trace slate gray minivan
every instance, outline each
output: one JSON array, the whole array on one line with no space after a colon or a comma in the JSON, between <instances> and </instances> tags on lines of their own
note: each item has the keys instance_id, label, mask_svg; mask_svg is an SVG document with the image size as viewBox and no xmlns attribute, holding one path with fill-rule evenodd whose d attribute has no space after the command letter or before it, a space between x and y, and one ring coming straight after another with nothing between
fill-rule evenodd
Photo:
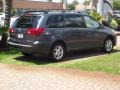
<instances>
[{"instance_id":1,"label":"slate gray minivan","mask_svg":"<svg viewBox=\"0 0 120 90\"><path fill-rule=\"evenodd\" d=\"M17 19L10 29L9 30L10 34L10 38L8 41L8 45L9 43L10 47L16 48L22 52L25 55L39 54L48 55L54 60L57 61L62 60L67 52L73 50L81 50L86 49L99 48L103 50L105 52L111 52L116 44L116 36L113 30L100 24L100 23L93 18L87 15L79 13L61 12L56 12L36 11L32 11L26 13Z\"/></svg>"}]
</instances>

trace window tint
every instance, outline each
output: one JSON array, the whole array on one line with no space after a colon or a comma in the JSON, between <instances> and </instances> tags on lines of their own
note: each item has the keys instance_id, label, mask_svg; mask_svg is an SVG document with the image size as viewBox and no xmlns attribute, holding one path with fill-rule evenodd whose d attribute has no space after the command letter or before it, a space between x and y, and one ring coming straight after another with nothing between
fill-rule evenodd
<instances>
[{"instance_id":1,"label":"window tint","mask_svg":"<svg viewBox=\"0 0 120 90\"><path fill-rule=\"evenodd\" d=\"M38 23L38 19L39 20L41 16L33 16L25 15L27 16L23 16L16 21L14 27L17 28L27 28L36 27Z\"/></svg>"},{"instance_id":2,"label":"window tint","mask_svg":"<svg viewBox=\"0 0 120 90\"><path fill-rule=\"evenodd\" d=\"M63 20L63 16L61 15L53 15L49 17L46 25L47 28L63 28L64 26Z\"/></svg>"},{"instance_id":3,"label":"window tint","mask_svg":"<svg viewBox=\"0 0 120 90\"><path fill-rule=\"evenodd\" d=\"M65 18L65 26L71 28L83 28L84 26L84 24L82 16L78 15L66 15Z\"/></svg>"},{"instance_id":4,"label":"window tint","mask_svg":"<svg viewBox=\"0 0 120 90\"><path fill-rule=\"evenodd\" d=\"M98 28L99 27L99 23L90 17L88 16L84 16L85 21L87 29L88 28Z\"/></svg>"}]
</instances>

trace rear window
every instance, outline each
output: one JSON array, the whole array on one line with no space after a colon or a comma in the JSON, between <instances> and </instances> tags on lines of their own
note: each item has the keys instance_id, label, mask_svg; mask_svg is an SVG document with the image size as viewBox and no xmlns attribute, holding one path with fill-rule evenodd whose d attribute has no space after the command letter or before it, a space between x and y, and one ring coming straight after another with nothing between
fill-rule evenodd
<instances>
[{"instance_id":1,"label":"rear window","mask_svg":"<svg viewBox=\"0 0 120 90\"><path fill-rule=\"evenodd\" d=\"M14 28L26 28L37 27L39 19L42 17L40 16L36 16L26 15L21 17L17 20L16 21L14 24Z\"/></svg>"}]
</instances>

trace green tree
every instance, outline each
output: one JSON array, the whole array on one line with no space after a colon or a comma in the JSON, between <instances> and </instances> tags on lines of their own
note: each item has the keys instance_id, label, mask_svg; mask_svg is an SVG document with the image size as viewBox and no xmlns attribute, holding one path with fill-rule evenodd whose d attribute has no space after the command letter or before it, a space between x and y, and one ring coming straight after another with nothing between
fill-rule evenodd
<instances>
[{"instance_id":1,"label":"green tree","mask_svg":"<svg viewBox=\"0 0 120 90\"><path fill-rule=\"evenodd\" d=\"M71 5L70 3L68 6L68 8L71 10L75 10L76 9L76 5L80 4L77 2L79 1L74 0Z\"/></svg>"},{"instance_id":2,"label":"green tree","mask_svg":"<svg viewBox=\"0 0 120 90\"><path fill-rule=\"evenodd\" d=\"M75 6L75 9L77 4L78 6L79 2L78 1L74 0L72 4Z\"/></svg>"},{"instance_id":3,"label":"green tree","mask_svg":"<svg viewBox=\"0 0 120 90\"><path fill-rule=\"evenodd\" d=\"M120 10L120 0L113 0L113 9L118 10Z\"/></svg>"},{"instance_id":4,"label":"green tree","mask_svg":"<svg viewBox=\"0 0 120 90\"><path fill-rule=\"evenodd\" d=\"M83 4L85 7L85 11L88 5L89 5L91 1L89 0L85 0Z\"/></svg>"},{"instance_id":5,"label":"green tree","mask_svg":"<svg viewBox=\"0 0 120 90\"><path fill-rule=\"evenodd\" d=\"M68 7L68 9L73 10L75 10L75 6L73 4L69 4Z\"/></svg>"}]
</instances>

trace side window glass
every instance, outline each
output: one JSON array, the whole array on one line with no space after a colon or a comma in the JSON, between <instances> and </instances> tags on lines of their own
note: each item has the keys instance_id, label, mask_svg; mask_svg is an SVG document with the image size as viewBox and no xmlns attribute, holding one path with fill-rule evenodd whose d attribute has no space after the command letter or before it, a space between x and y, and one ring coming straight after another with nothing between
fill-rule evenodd
<instances>
[{"instance_id":1,"label":"side window glass","mask_svg":"<svg viewBox=\"0 0 120 90\"><path fill-rule=\"evenodd\" d=\"M65 26L69 28L83 28L84 26L83 17L79 15L66 15L65 18Z\"/></svg>"},{"instance_id":2,"label":"side window glass","mask_svg":"<svg viewBox=\"0 0 120 90\"><path fill-rule=\"evenodd\" d=\"M54 16L50 16L47 22L46 27L49 28L63 28L64 26L63 20L63 16L61 15L52 15Z\"/></svg>"},{"instance_id":3,"label":"side window glass","mask_svg":"<svg viewBox=\"0 0 120 90\"><path fill-rule=\"evenodd\" d=\"M93 19L87 16L84 16L85 21L87 29L88 28L98 28L99 27L99 23Z\"/></svg>"}]
</instances>

